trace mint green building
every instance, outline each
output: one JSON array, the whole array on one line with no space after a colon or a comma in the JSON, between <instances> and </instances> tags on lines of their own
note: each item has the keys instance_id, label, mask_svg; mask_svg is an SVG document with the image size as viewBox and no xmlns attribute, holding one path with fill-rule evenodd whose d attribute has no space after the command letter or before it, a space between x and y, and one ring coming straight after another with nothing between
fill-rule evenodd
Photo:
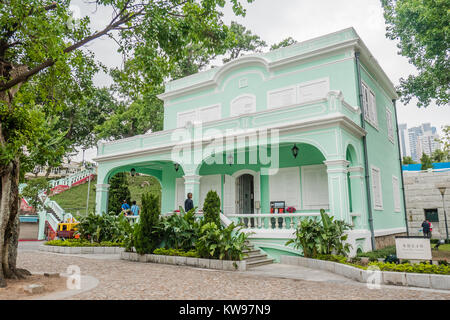
<instances>
[{"instance_id":1,"label":"mint green building","mask_svg":"<svg viewBox=\"0 0 450 320\"><path fill-rule=\"evenodd\" d=\"M96 213L107 212L108 181L115 173L133 170L156 177L162 185L162 211L169 214L183 204L187 193L192 191L194 203L201 211L206 194L210 190L216 190L221 199L223 224L233 220L244 222L248 231L252 231L252 243L276 259L281 254L300 254L283 244L292 236L296 224L302 217L319 215L321 207L331 215L355 225L349 236L353 255L357 250L370 251L373 245L382 246L395 236L406 232L402 179L399 155L395 101L398 97L393 85L353 28L350 28L266 53L244 56L222 66L167 83L164 93L158 97L164 101L164 131L98 144L98 182L96 190ZM271 213L277 205L294 208L295 212Z\"/></svg>"}]
</instances>

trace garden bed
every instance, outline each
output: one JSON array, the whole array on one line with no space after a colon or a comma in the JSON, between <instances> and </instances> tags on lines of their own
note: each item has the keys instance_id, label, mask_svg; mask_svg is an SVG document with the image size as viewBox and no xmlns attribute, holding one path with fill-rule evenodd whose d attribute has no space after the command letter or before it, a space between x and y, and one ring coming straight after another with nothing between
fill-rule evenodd
<instances>
[{"instance_id":1,"label":"garden bed","mask_svg":"<svg viewBox=\"0 0 450 320\"><path fill-rule=\"evenodd\" d=\"M246 261L243 260L239 261L226 260L212 259L206 259L194 257L178 256L161 255L153 254L145 254L141 255L137 253L133 252L121 252L121 259L125 260L148 263L155 263L177 265L188 266L211 269L230 271L246 271Z\"/></svg>"},{"instance_id":2,"label":"garden bed","mask_svg":"<svg viewBox=\"0 0 450 320\"><path fill-rule=\"evenodd\" d=\"M281 255L281 264L297 265L314 269L320 269L335 273L360 282L370 283L375 277L371 277L375 272L379 272L379 278L377 279L379 284L409 286L438 289L450 290L450 275L446 274L440 274L426 273L426 267L424 267L423 273L392 271L375 271L366 269L372 266L366 267L330 261L293 256L289 256ZM445 265L439 269L447 270ZM434 268L439 266L430 266ZM404 270L408 270L406 266ZM373 266L378 266L375 263Z\"/></svg>"},{"instance_id":3,"label":"garden bed","mask_svg":"<svg viewBox=\"0 0 450 320\"><path fill-rule=\"evenodd\" d=\"M66 254L118 254L124 251L124 248L119 246L77 246L79 247L73 246L62 246L46 245L44 244L39 247L40 252L41 251Z\"/></svg>"}]
</instances>

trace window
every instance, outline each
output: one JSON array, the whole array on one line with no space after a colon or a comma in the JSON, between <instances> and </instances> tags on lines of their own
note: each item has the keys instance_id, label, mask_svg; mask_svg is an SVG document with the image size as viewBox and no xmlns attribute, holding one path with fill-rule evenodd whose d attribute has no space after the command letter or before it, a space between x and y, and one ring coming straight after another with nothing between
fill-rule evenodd
<instances>
[{"instance_id":1,"label":"window","mask_svg":"<svg viewBox=\"0 0 450 320\"><path fill-rule=\"evenodd\" d=\"M368 86L364 83L362 83L363 105L365 117L366 122L367 121L373 126L378 129L378 121L377 117L376 100L375 95L372 90L370 90Z\"/></svg>"},{"instance_id":2,"label":"window","mask_svg":"<svg viewBox=\"0 0 450 320\"><path fill-rule=\"evenodd\" d=\"M269 176L269 185L270 201L285 201L286 206L292 206L296 208L296 209L300 209L300 184L299 167L289 167L287 168L280 168L277 173Z\"/></svg>"},{"instance_id":3,"label":"window","mask_svg":"<svg viewBox=\"0 0 450 320\"><path fill-rule=\"evenodd\" d=\"M268 109L284 107L290 106L315 100L325 98L329 90L329 78L322 78L304 82L287 87L269 91L267 94L267 107Z\"/></svg>"},{"instance_id":4,"label":"window","mask_svg":"<svg viewBox=\"0 0 450 320\"><path fill-rule=\"evenodd\" d=\"M371 167L372 175L372 181L373 201L373 206L375 210L383 210L382 191L381 176L380 169L375 167Z\"/></svg>"},{"instance_id":5,"label":"window","mask_svg":"<svg viewBox=\"0 0 450 320\"><path fill-rule=\"evenodd\" d=\"M329 209L329 204L328 181L327 169L325 165L310 165L306 166L302 166L301 169L302 189L303 209L322 209L320 208Z\"/></svg>"},{"instance_id":6,"label":"window","mask_svg":"<svg viewBox=\"0 0 450 320\"><path fill-rule=\"evenodd\" d=\"M177 127L184 127L188 123L201 122L205 123L206 122L217 120L221 118L221 111L219 103L218 105L214 105L195 109L177 113Z\"/></svg>"},{"instance_id":7,"label":"window","mask_svg":"<svg viewBox=\"0 0 450 320\"><path fill-rule=\"evenodd\" d=\"M387 107L386 109L386 117L387 127L388 137L391 142L394 143L394 133L392 117L392 113Z\"/></svg>"},{"instance_id":8,"label":"window","mask_svg":"<svg viewBox=\"0 0 450 320\"><path fill-rule=\"evenodd\" d=\"M392 179L393 190L394 202L394 210L395 212L399 212L401 211L400 196L400 190L399 181L397 177L393 176Z\"/></svg>"},{"instance_id":9,"label":"window","mask_svg":"<svg viewBox=\"0 0 450 320\"><path fill-rule=\"evenodd\" d=\"M439 222L438 210L435 208L433 209L424 209L425 215L425 219L429 221L430 222Z\"/></svg>"}]
</instances>

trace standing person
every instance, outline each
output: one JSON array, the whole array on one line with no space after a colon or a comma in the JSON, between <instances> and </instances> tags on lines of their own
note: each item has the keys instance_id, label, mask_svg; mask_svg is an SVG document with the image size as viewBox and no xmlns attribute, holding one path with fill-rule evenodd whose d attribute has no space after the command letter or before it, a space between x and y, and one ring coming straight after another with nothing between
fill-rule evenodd
<instances>
[{"instance_id":1,"label":"standing person","mask_svg":"<svg viewBox=\"0 0 450 320\"><path fill-rule=\"evenodd\" d=\"M193 203L192 197L192 193L188 193L187 195L187 199L185 201L184 206L185 212L187 212L192 209L194 208Z\"/></svg>"},{"instance_id":2,"label":"standing person","mask_svg":"<svg viewBox=\"0 0 450 320\"><path fill-rule=\"evenodd\" d=\"M136 201L133 201L132 204L131 209L132 215L136 216L140 214L140 209L138 205L137 206Z\"/></svg>"},{"instance_id":3,"label":"standing person","mask_svg":"<svg viewBox=\"0 0 450 320\"><path fill-rule=\"evenodd\" d=\"M428 221L426 220L424 220L421 226L422 226L423 232L424 237L430 238L429 237L430 229L430 225Z\"/></svg>"},{"instance_id":4,"label":"standing person","mask_svg":"<svg viewBox=\"0 0 450 320\"><path fill-rule=\"evenodd\" d=\"M130 207L126 200L123 200L123 203L121 207L123 213L126 215L130 212Z\"/></svg>"},{"instance_id":5,"label":"standing person","mask_svg":"<svg viewBox=\"0 0 450 320\"><path fill-rule=\"evenodd\" d=\"M432 230L433 226L431 222L429 220L425 220L428 222L429 226L429 237L431 240L432 236Z\"/></svg>"}]
</instances>

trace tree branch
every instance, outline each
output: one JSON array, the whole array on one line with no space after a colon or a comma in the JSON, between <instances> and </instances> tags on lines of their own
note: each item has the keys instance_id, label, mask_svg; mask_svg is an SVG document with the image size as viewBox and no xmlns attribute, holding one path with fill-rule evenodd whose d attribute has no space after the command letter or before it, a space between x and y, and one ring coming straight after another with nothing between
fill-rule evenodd
<instances>
[{"instance_id":1,"label":"tree branch","mask_svg":"<svg viewBox=\"0 0 450 320\"><path fill-rule=\"evenodd\" d=\"M83 46L89 42L102 36L113 30L121 25L126 23L132 19L142 14L145 8L143 8L135 13L126 15L119 20L112 24L110 24L105 28L103 30L93 34L74 44L68 47L63 50L64 53L69 53ZM49 67L53 65L56 61L53 59L49 59L31 69L4 83L0 84L0 92L6 91L11 88L20 83L25 82L32 76Z\"/></svg>"}]
</instances>

